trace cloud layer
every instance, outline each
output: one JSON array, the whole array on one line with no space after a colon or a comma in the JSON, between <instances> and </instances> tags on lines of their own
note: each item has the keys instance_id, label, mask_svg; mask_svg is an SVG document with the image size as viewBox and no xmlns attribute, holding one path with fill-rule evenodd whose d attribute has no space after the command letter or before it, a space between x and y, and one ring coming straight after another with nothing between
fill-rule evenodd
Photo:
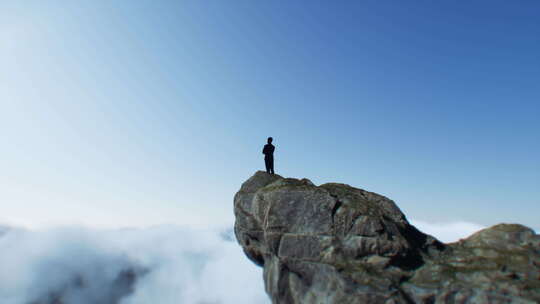
<instances>
[{"instance_id":1,"label":"cloud layer","mask_svg":"<svg viewBox=\"0 0 540 304\"><path fill-rule=\"evenodd\" d=\"M65 304L137 304L158 303L162 304L193 303L201 304L220 303L269 303L263 287L261 270L246 259L238 245L231 238L229 231L225 234L217 230L199 230L175 227L159 227L148 229L129 229L110 231L99 231L74 227L34 231L12 229L0 236L0 295L3 304L14 304L29 303L50 304L60 297Z\"/></svg>"},{"instance_id":2,"label":"cloud layer","mask_svg":"<svg viewBox=\"0 0 540 304\"><path fill-rule=\"evenodd\" d=\"M459 239L468 237L475 232L487 227L473 223L465 222L430 223L423 221L411 220L411 224L417 227L421 231L425 233L433 236L445 243L458 241Z\"/></svg>"},{"instance_id":3,"label":"cloud layer","mask_svg":"<svg viewBox=\"0 0 540 304\"><path fill-rule=\"evenodd\" d=\"M262 270L247 259L237 244L230 229L200 229L172 226L161 226L143 229L96 230L79 227L67 227L36 230L26 230L0 226L0 298L3 304L51 304L61 298L64 304L145 304L149 303L170 304L229 304L266 304L270 302L264 292ZM468 222L432 223L412 220L411 223L424 232L432 235L445 242L457 241L485 227Z\"/></svg>"}]
</instances>

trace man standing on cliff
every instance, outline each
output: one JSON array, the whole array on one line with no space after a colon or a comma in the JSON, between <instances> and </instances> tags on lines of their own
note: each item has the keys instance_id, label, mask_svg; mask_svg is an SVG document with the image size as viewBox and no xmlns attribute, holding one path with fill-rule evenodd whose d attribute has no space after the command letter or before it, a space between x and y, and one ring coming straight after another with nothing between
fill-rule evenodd
<instances>
[{"instance_id":1,"label":"man standing on cliff","mask_svg":"<svg viewBox=\"0 0 540 304\"><path fill-rule=\"evenodd\" d=\"M273 138L271 137L270 136L267 140L268 143L265 145L262 152L265 156L265 160L266 172L270 174L274 174L274 160L273 155L275 148L272 144Z\"/></svg>"}]
</instances>

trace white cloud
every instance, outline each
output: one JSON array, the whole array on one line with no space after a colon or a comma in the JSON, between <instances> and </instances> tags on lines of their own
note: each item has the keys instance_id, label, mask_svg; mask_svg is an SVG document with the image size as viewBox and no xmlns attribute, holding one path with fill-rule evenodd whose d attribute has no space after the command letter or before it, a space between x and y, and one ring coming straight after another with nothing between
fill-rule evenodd
<instances>
[{"instance_id":1,"label":"white cloud","mask_svg":"<svg viewBox=\"0 0 540 304\"><path fill-rule=\"evenodd\" d=\"M0 236L0 296L3 304L14 304L29 303L36 300L50 301L60 293L66 304L128 304L157 303L161 304L194 303L244 303L248 304L269 303L263 287L262 271L247 259L236 242L223 238L219 230L203 230L166 226L147 229L95 230L72 227L33 231L13 229ZM138 278L134 284L130 284L130 274L136 274Z\"/></svg>"},{"instance_id":2,"label":"white cloud","mask_svg":"<svg viewBox=\"0 0 540 304\"><path fill-rule=\"evenodd\" d=\"M229 229L201 229L173 226L162 226L140 229L95 230L72 226L60 228L33 230L0 227L0 298L3 304L27 304L40 299L40 304L52 304L55 296L61 296L66 304L145 304L149 303L168 304L186 303L191 304L227 303L266 304L271 302L264 292L262 270L246 258ZM464 238L485 227L477 224L465 222L434 223L412 220L412 224L422 231L432 235L444 242L452 242ZM132 274L138 278L134 282Z\"/></svg>"},{"instance_id":3,"label":"white cloud","mask_svg":"<svg viewBox=\"0 0 540 304\"><path fill-rule=\"evenodd\" d=\"M478 231L487 227L477 224L468 222L456 221L458 222L435 223L430 223L422 221L410 220L410 223L415 226L421 231L425 233L433 236L445 243L457 241L462 238L465 238Z\"/></svg>"}]
</instances>

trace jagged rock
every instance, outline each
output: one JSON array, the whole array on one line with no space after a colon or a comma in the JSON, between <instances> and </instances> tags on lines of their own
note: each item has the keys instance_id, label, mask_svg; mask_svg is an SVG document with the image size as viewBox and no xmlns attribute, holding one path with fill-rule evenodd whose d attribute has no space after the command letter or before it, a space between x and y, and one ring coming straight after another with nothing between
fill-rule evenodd
<instances>
[{"instance_id":1,"label":"jagged rock","mask_svg":"<svg viewBox=\"0 0 540 304\"><path fill-rule=\"evenodd\" d=\"M316 186L310 180L286 178L259 171L244 183L234 198L236 220L235 234L247 257L264 269L265 288L274 303L465 303L540 303L540 237L527 227L513 224L500 224L484 230L456 243L444 244L411 226L405 216L392 200L380 195L346 185L332 183Z\"/></svg>"}]
</instances>

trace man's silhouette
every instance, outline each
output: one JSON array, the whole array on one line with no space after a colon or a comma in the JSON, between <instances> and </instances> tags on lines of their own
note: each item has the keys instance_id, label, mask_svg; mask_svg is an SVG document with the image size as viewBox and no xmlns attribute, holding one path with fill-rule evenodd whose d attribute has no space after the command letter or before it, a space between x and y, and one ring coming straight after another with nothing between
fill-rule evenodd
<instances>
[{"instance_id":1,"label":"man's silhouette","mask_svg":"<svg viewBox=\"0 0 540 304\"><path fill-rule=\"evenodd\" d=\"M273 153L275 149L275 148L272 144L273 138L269 137L267 140L268 143L265 145L262 152L265 156L265 160L266 172L270 174L274 174L274 162Z\"/></svg>"}]
</instances>

